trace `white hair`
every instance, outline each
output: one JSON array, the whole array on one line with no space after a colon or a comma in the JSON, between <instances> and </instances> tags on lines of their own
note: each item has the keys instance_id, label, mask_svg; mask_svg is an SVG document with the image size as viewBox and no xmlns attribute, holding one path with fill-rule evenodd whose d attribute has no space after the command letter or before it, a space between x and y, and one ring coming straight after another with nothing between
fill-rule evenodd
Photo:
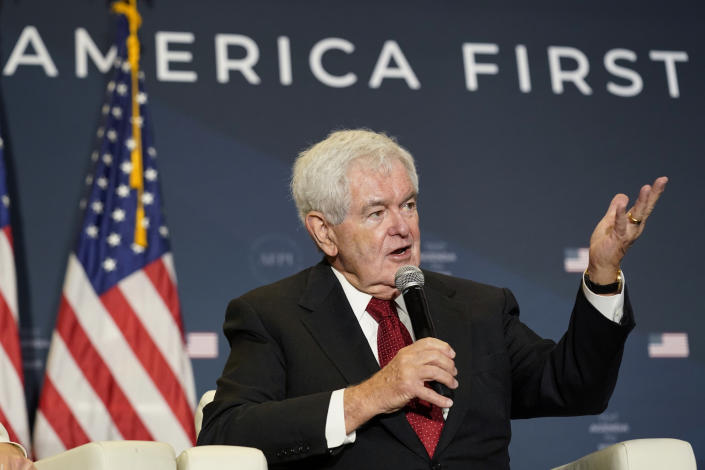
<instances>
[{"instance_id":1,"label":"white hair","mask_svg":"<svg viewBox=\"0 0 705 470\"><path fill-rule=\"evenodd\" d=\"M291 182L291 190L301 221L305 224L305 216L312 211L320 211L327 220L334 225L340 224L346 217L350 204L350 195L348 177L348 170L353 162L360 162L372 168L387 172L391 171L393 159L400 161L405 168L416 192L418 193L418 178L413 158L409 152L398 144L394 139L382 133L378 133L365 129L335 131L329 134L327 138L300 153L294 164Z\"/></svg>"}]
</instances>

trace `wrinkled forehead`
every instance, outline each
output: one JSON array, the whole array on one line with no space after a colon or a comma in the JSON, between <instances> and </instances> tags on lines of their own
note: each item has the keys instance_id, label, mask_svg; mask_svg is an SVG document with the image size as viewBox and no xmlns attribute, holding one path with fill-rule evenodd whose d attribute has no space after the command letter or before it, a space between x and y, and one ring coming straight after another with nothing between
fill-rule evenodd
<instances>
[{"instance_id":1,"label":"wrinkled forehead","mask_svg":"<svg viewBox=\"0 0 705 470\"><path fill-rule=\"evenodd\" d=\"M405 199L416 196L416 190L408 171L403 162L396 158L386 159L383 165L368 161L362 161L354 163L349 167L347 174L348 191L354 205L363 204L368 205L378 201L392 202L385 199Z\"/></svg>"}]
</instances>

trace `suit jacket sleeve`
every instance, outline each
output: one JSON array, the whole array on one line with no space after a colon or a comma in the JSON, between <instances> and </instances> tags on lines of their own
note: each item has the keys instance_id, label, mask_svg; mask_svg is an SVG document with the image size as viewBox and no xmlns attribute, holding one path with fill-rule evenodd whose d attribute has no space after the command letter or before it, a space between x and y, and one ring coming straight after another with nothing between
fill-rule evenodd
<instances>
[{"instance_id":1,"label":"suit jacket sleeve","mask_svg":"<svg viewBox=\"0 0 705 470\"><path fill-rule=\"evenodd\" d=\"M505 290L505 313L504 318L505 346L510 358L512 373L512 418L525 418L539 416L562 416L600 413L605 410L616 383L618 371L627 335L634 326L633 315L628 296L625 291L624 315L620 324L610 321L592 306L579 288L568 329L558 343L540 338L531 330L519 321L517 303L510 291Z\"/></svg>"},{"instance_id":2,"label":"suit jacket sleeve","mask_svg":"<svg viewBox=\"0 0 705 470\"><path fill-rule=\"evenodd\" d=\"M227 310L224 332L230 343L231 351L218 385L214 401L205 407L203 427L198 439L198 444L225 444L251 446L261 449L270 464L294 460L327 452L324 430L331 391L291 397L287 393L287 377L286 360L278 343L266 328L260 315L245 299L241 298L231 301Z\"/></svg>"}]
</instances>

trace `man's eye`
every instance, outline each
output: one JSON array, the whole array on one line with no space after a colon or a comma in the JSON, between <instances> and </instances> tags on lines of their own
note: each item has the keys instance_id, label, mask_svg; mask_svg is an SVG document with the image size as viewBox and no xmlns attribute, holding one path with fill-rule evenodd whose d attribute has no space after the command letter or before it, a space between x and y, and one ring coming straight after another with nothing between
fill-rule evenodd
<instances>
[{"instance_id":1,"label":"man's eye","mask_svg":"<svg viewBox=\"0 0 705 470\"><path fill-rule=\"evenodd\" d=\"M371 218L378 218L382 216L382 210L378 210L380 211L377 211L370 213L368 217Z\"/></svg>"},{"instance_id":2,"label":"man's eye","mask_svg":"<svg viewBox=\"0 0 705 470\"><path fill-rule=\"evenodd\" d=\"M416 208L416 204L414 201L410 201L406 203L405 204L404 206L406 209L413 210Z\"/></svg>"}]
</instances>

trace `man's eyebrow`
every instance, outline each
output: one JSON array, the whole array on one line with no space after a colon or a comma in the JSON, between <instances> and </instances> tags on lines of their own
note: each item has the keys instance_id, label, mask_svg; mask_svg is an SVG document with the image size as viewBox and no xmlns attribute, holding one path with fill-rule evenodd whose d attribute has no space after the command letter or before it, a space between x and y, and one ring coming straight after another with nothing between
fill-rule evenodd
<instances>
[{"instance_id":1,"label":"man's eyebrow","mask_svg":"<svg viewBox=\"0 0 705 470\"><path fill-rule=\"evenodd\" d=\"M385 206L387 202L382 198L374 198L367 201L362 207L361 212L365 212L372 207L379 206ZM418 197L418 193L415 191L410 191L403 200L405 202L411 199L415 199Z\"/></svg>"},{"instance_id":2,"label":"man's eyebrow","mask_svg":"<svg viewBox=\"0 0 705 470\"><path fill-rule=\"evenodd\" d=\"M367 201L362 207L362 212L364 212L370 208L376 206L383 206L387 203L384 199L380 198L375 198Z\"/></svg>"}]
</instances>

